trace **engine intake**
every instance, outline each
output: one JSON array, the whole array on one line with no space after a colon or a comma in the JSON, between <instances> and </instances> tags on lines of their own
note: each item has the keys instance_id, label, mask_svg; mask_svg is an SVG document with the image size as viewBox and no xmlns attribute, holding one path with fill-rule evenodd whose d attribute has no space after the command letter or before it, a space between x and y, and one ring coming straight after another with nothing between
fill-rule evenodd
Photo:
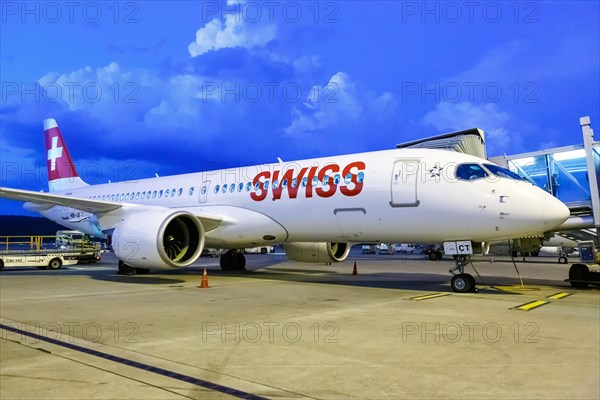
<instances>
[{"instance_id":1,"label":"engine intake","mask_svg":"<svg viewBox=\"0 0 600 400\"><path fill-rule=\"evenodd\" d=\"M351 247L349 243L298 242L292 242L283 246L289 260L302 262L319 263L340 262L345 260L348 256Z\"/></svg>"},{"instance_id":2,"label":"engine intake","mask_svg":"<svg viewBox=\"0 0 600 400\"><path fill-rule=\"evenodd\" d=\"M205 236L202 224L193 214L183 211L162 210L158 211L152 210L128 215L118 224L113 233L112 241L115 254L121 261L133 267L154 268L166 267L177 268L189 266L195 262L201 254L204 246Z\"/></svg>"}]
</instances>

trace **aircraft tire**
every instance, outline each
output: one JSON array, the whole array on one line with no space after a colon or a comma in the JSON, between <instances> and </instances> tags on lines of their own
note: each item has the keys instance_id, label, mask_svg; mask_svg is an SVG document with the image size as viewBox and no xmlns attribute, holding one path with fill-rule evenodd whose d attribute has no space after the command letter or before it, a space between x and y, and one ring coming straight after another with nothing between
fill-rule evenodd
<instances>
[{"instance_id":1,"label":"aircraft tire","mask_svg":"<svg viewBox=\"0 0 600 400\"><path fill-rule=\"evenodd\" d=\"M220 260L220 266L223 271L228 271L232 270L233 266L233 255L230 250L221 255Z\"/></svg>"},{"instance_id":2,"label":"aircraft tire","mask_svg":"<svg viewBox=\"0 0 600 400\"><path fill-rule=\"evenodd\" d=\"M432 251L433 252L429 252L428 256L430 260L435 261L433 260L437 260L437 253Z\"/></svg>"},{"instance_id":3,"label":"aircraft tire","mask_svg":"<svg viewBox=\"0 0 600 400\"><path fill-rule=\"evenodd\" d=\"M136 272L134 268L124 263L123 261L119 260L118 267L118 274L121 275L134 275Z\"/></svg>"},{"instance_id":4,"label":"aircraft tire","mask_svg":"<svg viewBox=\"0 0 600 400\"><path fill-rule=\"evenodd\" d=\"M588 282L578 282L581 281L586 280L587 276L589 273L589 268L584 264L574 264L570 267L569 274L569 279L572 287L577 288L584 288L588 287Z\"/></svg>"},{"instance_id":5,"label":"aircraft tire","mask_svg":"<svg viewBox=\"0 0 600 400\"><path fill-rule=\"evenodd\" d=\"M558 258L558 262L561 264L567 264L568 262L568 261L567 257L563 256L562 256Z\"/></svg>"},{"instance_id":6,"label":"aircraft tire","mask_svg":"<svg viewBox=\"0 0 600 400\"><path fill-rule=\"evenodd\" d=\"M454 292L462 293L466 293L474 291L475 287L475 279L470 274L462 273L464 274L459 274L452 277L451 282L451 287Z\"/></svg>"},{"instance_id":7,"label":"aircraft tire","mask_svg":"<svg viewBox=\"0 0 600 400\"><path fill-rule=\"evenodd\" d=\"M244 254L240 252L238 252L234 254L233 259L234 270L239 271L245 271L246 260Z\"/></svg>"},{"instance_id":8,"label":"aircraft tire","mask_svg":"<svg viewBox=\"0 0 600 400\"><path fill-rule=\"evenodd\" d=\"M53 270L56 270L61 268L62 266L62 262L60 258L55 258L51 259L48 265L49 268Z\"/></svg>"}]
</instances>

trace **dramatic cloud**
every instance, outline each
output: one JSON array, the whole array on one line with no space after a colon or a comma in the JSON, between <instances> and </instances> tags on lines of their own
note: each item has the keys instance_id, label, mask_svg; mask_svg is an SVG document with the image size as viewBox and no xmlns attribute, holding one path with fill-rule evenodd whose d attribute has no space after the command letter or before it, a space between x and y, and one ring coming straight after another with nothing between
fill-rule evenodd
<instances>
[{"instance_id":1,"label":"dramatic cloud","mask_svg":"<svg viewBox=\"0 0 600 400\"><path fill-rule=\"evenodd\" d=\"M328 83L323 86L313 86L306 100L301 107L295 107L292 111L294 118L290 125L284 130L287 135L300 138L343 128L351 128L357 125L363 126L370 123L381 123L392 117L399 103L391 93L385 92L379 95L367 90L359 84L351 80L348 75L343 72L339 72L332 76Z\"/></svg>"},{"instance_id":2,"label":"dramatic cloud","mask_svg":"<svg viewBox=\"0 0 600 400\"><path fill-rule=\"evenodd\" d=\"M441 133L462 130L472 128L480 128L484 130L485 134L488 155L493 155L501 153L512 147L520 147L522 139L520 133L509 130L508 126L511 125L511 117L507 112L499 111L497 105L491 103L480 105L468 102L454 103L443 102L438 104L435 110L427 113L422 119L422 123L433 126Z\"/></svg>"},{"instance_id":3,"label":"dramatic cloud","mask_svg":"<svg viewBox=\"0 0 600 400\"><path fill-rule=\"evenodd\" d=\"M265 45L274 38L276 29L275 25L267 22L252 22L248 21L239 13L229 13L224 15L224 21L218 18L214 18L203 27L196 32L196 40L188 45L188 49L191 56L194 57L202 55L212 50L216 50L227 48L243 47L248 49ZM235 5L243 7L243 2L237 1L227 1L228 6Z\"/></svg>"}]
</instances>

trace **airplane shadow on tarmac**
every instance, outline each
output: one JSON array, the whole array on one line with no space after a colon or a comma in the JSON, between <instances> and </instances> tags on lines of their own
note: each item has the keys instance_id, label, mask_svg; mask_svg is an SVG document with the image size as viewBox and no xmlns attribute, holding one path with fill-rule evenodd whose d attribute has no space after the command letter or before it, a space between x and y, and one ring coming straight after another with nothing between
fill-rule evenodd
<instances>
[{"instance_id":1,"label":"airplane shadow on tarmac","mask_svg":"<svg viewBox=\"0 0 600 400\"><path fill-rule=\"evenodd\" d=\"M154 271L147 275L137 275L129 276L117 274L117 267L107 269L105 264L96 270L93 265L88 268L80 266L66 266L59 270L37 270L33 268L4 268L1 275L10 276L19 275L54 276L58 275L85 276L95 280L140 285L180 285L189 281L177 277L188 276L201 276L205 267L208 271L209 276L234 277L249 279L318 284L340 285L357 287L441 292L451 292L449 281L452 275L445 273L425 273L401 271L395 272L386 272L360 273L354 277L350 271L342 273L337 270L325 268L291 268L278 266L282 261L271 259L251 258L246 271L241 272L221 270L216 259L210 259L186 268ZM515 277L485 275L480 278L476 276L478 292L482 294L515 294L515 291L505 291L494 288L494 286L507 286L518 287L520 281ZM523 283L530 288L537 286L555 287L561 290L572 287L566 282L543 279L528 279Z\"/></svg>"}]
</instances>

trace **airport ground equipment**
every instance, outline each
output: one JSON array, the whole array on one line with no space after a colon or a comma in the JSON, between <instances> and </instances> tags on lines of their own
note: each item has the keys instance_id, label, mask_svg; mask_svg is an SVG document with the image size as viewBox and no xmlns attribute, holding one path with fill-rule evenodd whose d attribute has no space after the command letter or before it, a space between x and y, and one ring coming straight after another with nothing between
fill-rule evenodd
<instances>
[{"instance_id":1,"label":"airport ground equipment","mask_svg":"<svg viewBox=\"0 0 600 400\"><path fill-rule=\"evenodd\" d=\"M600 265L600 255L598 251L595 247L593 241L581 241L578 246L579 249L580 263L576 263L571 266L569 272L569 279L567 279L574 288L585 288L591 285L596 285L600 286L600 271L592 270L590 269L590 265L597 267Z\"/></svg>"},{"instance_id":2,"label":"airport ground equipment","mask_svg":"<svg viewBox=\"0 0 600 400\"><path fill-rule=\"evenodd\" d=\"M78 264L80 258L85 260L93 257L95 261L100 253L99 247L93 246L93 249L89 247L80 247L62 248L57 243L57 236L0 236L0 268L13 267L33 266L39 269L60 269L62 266Z\"/></svg>"}]
</instances>

